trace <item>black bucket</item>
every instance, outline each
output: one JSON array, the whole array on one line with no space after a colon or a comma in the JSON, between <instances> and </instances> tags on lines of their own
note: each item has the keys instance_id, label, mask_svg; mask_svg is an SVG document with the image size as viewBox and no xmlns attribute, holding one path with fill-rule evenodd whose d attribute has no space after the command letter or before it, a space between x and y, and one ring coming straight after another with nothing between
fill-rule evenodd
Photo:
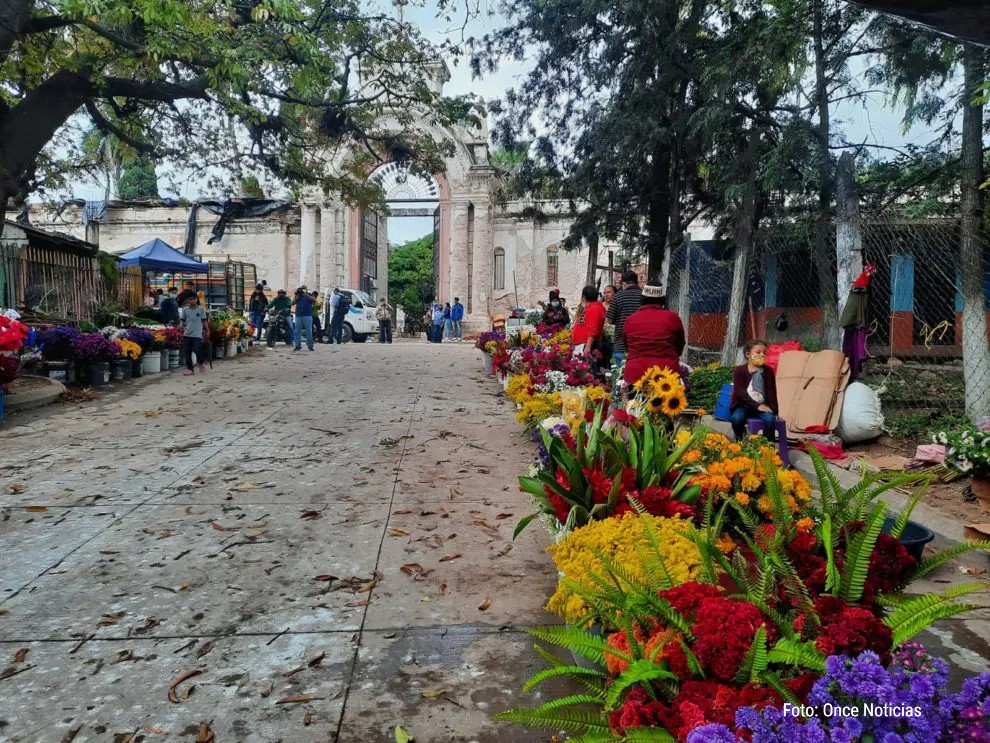
<instances>
[{"instance_id":1,"label":"black bucket","mask_svg":"<svg viewBox=\"0 0 990 743\"><path fill-rule=\"evenodd\" d=\"M909 520L901 534L899 540L905 547L910 555L917 561L921 561L925 546L934 540L935 535L932 530L916 522ZM896 518L885 518L882 532L889 534L895 524Z\"/></svg>"}]
</instances>

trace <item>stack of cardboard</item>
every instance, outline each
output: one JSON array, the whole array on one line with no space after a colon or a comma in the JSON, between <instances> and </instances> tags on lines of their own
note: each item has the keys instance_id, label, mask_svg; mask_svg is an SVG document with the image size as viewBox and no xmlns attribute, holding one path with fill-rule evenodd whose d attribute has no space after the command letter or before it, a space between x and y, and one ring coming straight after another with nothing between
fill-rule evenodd
<instances>
[{"instance_id":1,"label":"stack of cardboard","mask_svg":"<svg viewBox=\"0 0 990 743\"><path fill-rule=\"evenodd\" d=\"M842 407L843 395L850 378L850 371L847 358L841 351L824 351L813 353L802 351L787 351L781 354L776 375L776 380L780 417L786 420L789 434L795 437L807 436L812 432L821 432L822 425L831 432L837 427Z\"/></svg>"}]
</instances>

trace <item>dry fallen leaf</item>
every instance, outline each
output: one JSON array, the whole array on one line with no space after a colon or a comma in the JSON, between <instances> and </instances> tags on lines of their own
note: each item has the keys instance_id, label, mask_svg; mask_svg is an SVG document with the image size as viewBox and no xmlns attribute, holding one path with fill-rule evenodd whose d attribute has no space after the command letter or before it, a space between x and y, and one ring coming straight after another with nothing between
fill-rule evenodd
<instances>
[{"instance_id":1,"label":"dry fallen leaf","mask_svg":"<svg viewBox=\"0 0 990 743\"><path fill-rule=\"evenodd\" d=\"M176 704L180 703L180 699L177 695L177 687L185 681L193 677L200 675L204 671L197 669L192 669L179 674L172 682L169 688L168 695L169 701ZM186 692L183 698L188 698L188 692Z\"/></svg>"},{"instance_id":2,"label":"dry fallen leaf","mask_svg":"<svg viewBox=\"0 0 990 743\"><path fill-rule=\"evenodd\" d=\"M428 690L422 692L422 698L435 698L440 697L447 693L447 690L443 689L439 689L435 690Z\"/></svg>"},{"instance_id":3,"label":"dry fallen leaf","mask_svg":"<svg viewBox=\"0 0 990 743\"><path fill-rule=\"evenodd\" d=\"M202 722L199 727L195 741L195 743L215 743L216 740L215 735L208 723Z\"/></svg>"},{"instance_id":4,"label":"dry fallen leaf","mask_svg":"<svg viewBox=\"0 0 990 743\"><path fill-rule=\"evenodd\" d=\"M231 490L243 492L254 489L258 486L253 483L245 482L232 487Z\"/></svg>"},{"instance_id":5,"label":"dry fallen leaf","mask_svg":"<svg viewBox=\"0 0 990 743\"><path fill-rule=\"evenodd\" d=\"M267 533L267 529L257 529L253 530L247 531L244 534L245 537L249 539L255 539Z\"/></svg>"},{"instance_id":6,"label":"dry fallen leaf","mask_svg":"<svg viewBox=\"0 0 990 743\"><path fill-rule=\"evenodd\" d=\"M304 715L303 722L304 726L308 726L312 723L313 717L313 713L308 712Z\"/></svg>"},{"instance_id":7,"label":"dry fallen leaf","mask_svg":"<svg viewBox=\"0 0 990 743\"><path fill-rule=\"evenodd\" d=\"M408 536L408 532L401 529L394 527L388 529L387 535L397 537Z\"/></svg>"},{"instance_id":8,"label":"dry fallen leaf","mask_svg":"<svg viewBox=\"0 0 990 743\"><path fill-rule=\"evenodd\" d=\"M224 532L236 531L240 530L236 527L225 527L214 521L210 523L213 529Z\"/></svg>"},{"instance_id":9,"label":"dry fallen leaf","mask_svg":"<svg viewBox=\"0 0 990 743\"><path fill-rule=\"evenodd\" d=\"M369 603L368 599L363 601L355 601L345 604L346 607L356 607L367 606Z\"/></svg>"},{"instance_id":10,"label":"dry fallen leaf","mask_svg":"<svg viewBox=\"0 0 990 743\"><path fill-rule=\"evenodd\" d=\"M486 598L478 607L479 611L484 611L488 609L492 604L491 598Z\"/></svg>"},{"instance_id":11,"label":"dry fallen leaf","mask_svg":"<svg viewBox=\"0 0 990 743\"><path fill-rule=\"evenodd\" d=\"M441 595L445 594L447 589L447 584L442 582L439 586L439 591Z\"/></svg>"},{"instance_id":12,"label":"dry fallen leaf","mask_svg":"<svg viewBox=\"0 0 990 743\"><path fill-rule=\"evenodd\" d=\"M211 641L206 641L196 650L195 655L197 659L201 658L210 652L214 647L214 643Z\"/></svg>"},{"instance_id":13,"label":"dry fallen leaf","mask_svg":"<svg viewBox=\"0 0 990 743\"><path fill-rule=\"evenodd\" d=\"M150 734L157 735L166 735L166 731L163 729L152 725L148 725L144 727L144 731Z\"/></svg>"},{"instance_id":14,"label":"dry fallen leaf","mask_svg":"<svg viewBox=\"0 0 990 743\"><path fill-rule=\"evenodd\" d=\"M315 576L313 580L324 582L329 582L337 579L337 577L332 575L326 574L320 574L322 575Z\"/></svg>"},{"instance_id":15,"label":"dry fallen leaf","mask_svg":"<svg viewBox=\"0 0 990 743\"><path fill-rule=\"evenodd\" d=\"M510 513L500 513L495 516L495 520L500 520L509 518L513 517L514 514Z\"/></svg>"},{"instance_id":16,"label":"dry fallen leaf","mask_svg":"<svg viewBox=\"0 0 990 743\"><path fill-rule=\"evenodd\" d=\"M395 731L395 739L396 743L414 743L414 737L401 725L397 725Z\"/></svg>"},{"instance_id":17,"label":"dry fallen leaf","mask_svg":"<svg viewBox=\"0 0 990 743\"><path fill-rule=\"evenodd\" d=\"M325 651L309 661L306 665L311 668L320 666L325 657Z\"/></svg>"},{"instance_id":18,"label":"dry fallen leaf","mask_svg":"<svg viewBox=\"0 0 990 743\"><path fill-rule=\"evenodd\" d=\"M279 699L276 703L278 705L287 704L302 703L312 701L321 700L325 697L309 694L296 694Z\"/></svg>"},{"instance_id":19,"label":"dry fallen leaf","mask_svg":"<svg viewBox=\"0 0 990 743\"><path fill-rule=\"evenodd\" d=\"M19 483L15 483L10 485L5 489L8 494L19 494L25 492L26 488L24 484Z\"/></svg>"},{"instance_id":20,"label":"dry fallen leaf","mask_svg":"<svg viewBox=\"0 0 990 743\"><path fill-rule=\"evenodd\" d=\"M315 519L319 517L319 512L314 510L307 510L302 512L300 518L307 520Z\"/></svg>"},{"instance_id":21,"label":"dry fallen leaf","mask_svg":"<svg viewBox=\"0 0 990 743\"><path fill-rule=\"evenodd\" d=\"M461 554L457 553L458 554L446 555L440 558L439 562L447 562L458 559L462 556Z\"/></svg>"},{"instance_id":22,"label":"dry fallen leaf","mask_svg":"<svg viewBox=\"0 0 990 743\"><path fill-rule=\"evenodd\" d=\"M393 515L405 515L410 514L413 512L412 511L408 509L404 509L402 510L397 510L393 512Z\"/></svg>"},{"instance_id":23,"label":"dry fallen leaf","mask_svg":"<svg viewBox=\"0 0 990 743\"><path fill-rule=\"evenodd\" d=\"M423 572L423 566L418 563L408 563L401 566L400 570L408 575L413 575L414 573Z\"/></svg>"},{"instance_id":24,"label":"dry fallen leaf","mask_svg":"<svg viewBox=\"0 0 990 743\"><path fill-rule=\"evenodd\" d=\"M22 663L24 662L29 651L29 648L22 648L17 651L15 655L15 663Z\"/></svg>"},{"instance_id":25,"label":"dry fallen leaf","mask_svg":"<svg viewBox=\"0 0 990 743\"><path fill-rule=\"evenodd\" d=\"M24 509L28 512L44 512L48 510L46 506L28 506Z\"/></svg>"}]
</instances>

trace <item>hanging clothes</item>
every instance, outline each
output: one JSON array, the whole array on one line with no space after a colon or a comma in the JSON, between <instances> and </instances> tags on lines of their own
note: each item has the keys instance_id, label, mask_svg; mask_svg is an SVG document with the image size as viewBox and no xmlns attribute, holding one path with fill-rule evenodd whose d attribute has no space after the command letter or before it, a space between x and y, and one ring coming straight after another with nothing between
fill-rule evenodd
<instances>
[{"instance_id":1,"label":"hanging clothes","mask_svg":"<svg viewBox=\"0 0 990 743\"><path fill-rule=\"evenodd\" d=\"M870 279L876 269L875 264L869 264L854 283L840 318L840 324L843 329L843 352L849 361L851 381L861 375L863 361L868 358L867 337Z\"/></svg>"}]
</instances>

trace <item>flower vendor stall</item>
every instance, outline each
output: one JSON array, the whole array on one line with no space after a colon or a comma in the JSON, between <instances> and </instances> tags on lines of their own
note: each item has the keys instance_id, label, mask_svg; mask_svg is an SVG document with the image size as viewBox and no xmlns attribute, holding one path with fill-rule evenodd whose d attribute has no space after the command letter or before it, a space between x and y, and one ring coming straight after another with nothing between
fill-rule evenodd
<instances>
[{"instance_id":1,"label":"flower vendor stall","mask_svg":"<svg viewBox=\"0 0 990 743\"><path fill-rule=\"evenodd\" d=\"M545 608L566 623L531 630L536 640L571 652L572 665L539 648L549 665L524 686L529 691L554 678L571 677L582 691L554 698L544 690L543 703L496 714L504 722L575 734L580 741L835 741L873 742L990 740L990 673L966 680L959 692L949 692L947 666L914 642L918 634L935 622L979 607L965 597L987 589L981 582L953 585L940 593L918 594L913 584L970 549L990 549L990 542L960 544L928 555L910 553L902 537L929 480L925 474L865 475L854 488L842 488L816 449L811 451L819 496L801 473L784 467L773 444L758 436L738 442L694 424L698 418L684 416L691 395L677 371L653 368L628 389L594 376L581 359L571 359L565 336L529 329L503 337L492 333L479 343L538 451L519 487L531 496L536 510L517 524L516 535L538 519L554 537L550 551L560 579ZM896 488L914 491L906 509L891 517L883 494ZM978 458L983 439L973 435L952 444L968 461ZM723 372L715 367L704 370L713 382L697 394L708 402Z\"/></svg>"}]
</instances>

